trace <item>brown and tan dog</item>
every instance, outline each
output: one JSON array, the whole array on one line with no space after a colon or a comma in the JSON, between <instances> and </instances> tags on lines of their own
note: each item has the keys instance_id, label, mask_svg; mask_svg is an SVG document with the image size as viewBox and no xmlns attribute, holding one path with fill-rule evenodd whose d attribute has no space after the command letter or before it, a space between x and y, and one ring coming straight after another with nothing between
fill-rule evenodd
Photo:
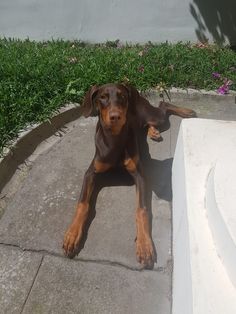
<instances>
[{"instance_id":1,"label":"brown and tan dog","mask_svg":"<svg viewBox=\"0 0 236 314\"><path fill-rule=\"evenodd\" d=\"M120 84L108 84L101 86L93 86L86 94L83 104L83 113L85 117L90 116L97 109L99 117L96 129L95 139L96 153L88 169L85 174L82 189L74 218L64 237L63 250L68 257L72 258L77 254L83 234L87 219L89 214L91 197L94 187L95 178L98 173L103 173L114 167L121 166L125 168L133 178L136 186L137 198L136 221L137 234L136 235L136 251L137 259L145 268L152 268L156 260L151 234L151 230L148 209L147 211L145 184L143 169L140 158L137 135L137 129L147 127L148 129L148 135L154 140L159 141L162 139L159 133L166 130L170 127L169 120L169 116L173 114L184 118L195 117L196 113L189 109L177 107L165 102L161 102L158 108L153 107L146 99L141 96L137 90L133 87Z\"/></svg>"}]
</instances>

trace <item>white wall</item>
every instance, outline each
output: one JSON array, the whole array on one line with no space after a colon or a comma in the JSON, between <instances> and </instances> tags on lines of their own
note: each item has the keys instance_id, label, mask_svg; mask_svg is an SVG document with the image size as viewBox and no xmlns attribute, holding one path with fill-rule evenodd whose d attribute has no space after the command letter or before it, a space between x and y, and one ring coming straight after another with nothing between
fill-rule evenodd
<instances>
[{"instance_id":1,"label":"white wall","mask_svg":"<svg viewBox=\"0 0 236 314\"><path fill-rule=\"evenodd\" d=\"M236 5L233 0L228 0L222 7L220 0L194 0L194 2L186 0L93 0L0 0L0 37L14 37L23 39L28 37L37 40L47 40L53 38L76 39L93 42L103 42L107 40L113 40L120 39L121 41L138 42L142 43L147 41L160 42L168 40L173 42L180 41L197 41L197 38L205 38L216 39L222 41L229 39L236 42L235 37L235 24ZM226 20L228 27L225 26L221 19Z\"/></svg>"}]
</instances>

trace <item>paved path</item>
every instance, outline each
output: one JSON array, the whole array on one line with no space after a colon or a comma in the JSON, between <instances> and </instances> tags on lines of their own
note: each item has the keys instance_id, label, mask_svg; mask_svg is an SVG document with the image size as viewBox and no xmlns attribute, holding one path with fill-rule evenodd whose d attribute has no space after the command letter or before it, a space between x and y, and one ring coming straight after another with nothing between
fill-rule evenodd
<instances>
[{"instance_id":1,"label":"paved path","mask_svg":"<svg viewBox=\"0 0 236 314\"><path fill-rule=\"evenodd\" d=\"M153 238L157 252L158 261L153 271L140 270L135 257L135 189L128 178L121 176L103 178L103 187L98 195L96 205L96 215L90 226L84 248L73 261L64 257L61 247L64 233L73 216L84 173L94 153L93 141L96 118L81 118L69 124L60 137L53 137L41 145L40 155L37 150L19 169L0 195L1 199L2 216L0 223L0 313L43 313L64 313L136 313L148 313L169 314L171 310L171 278L172 266L171 243L171 165L180 119L173 117L171 129L163 134L164 139L162 143L149 142L149 147L152 158L147 165L149 183L153 191L151 200ZM209 100L204 104L197 99L185 99L176 96L175 104L183 104L196 110L200 116L224 119L236 119L236 108L231 99L227 104Z\"/></svg>"}]
</instances>

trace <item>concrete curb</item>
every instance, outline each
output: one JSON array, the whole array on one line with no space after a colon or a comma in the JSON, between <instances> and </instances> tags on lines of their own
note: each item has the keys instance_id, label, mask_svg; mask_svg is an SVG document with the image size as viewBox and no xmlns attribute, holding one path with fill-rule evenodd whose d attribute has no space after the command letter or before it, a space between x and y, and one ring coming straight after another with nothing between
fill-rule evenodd
<instances>
[{"instance_id":1,"label":"concrete curb","mask_svg":"<svg viewBox=\"0 0 236 314\"><path fill-rule=\"evenodd\" d=\"M206 96L206 95L210 96L225 97L235 97L236 95L236 91L231 91L227 94L225 95L221 95L219 94L215 91L208 91L203 89L199 90L193 89L187 88L189 89L174 88L174 87L169 90L169 92L174 94L175 93L191 95L196 95Z\"/></svg>"},{"instance_id":2,"label":"concrete curb","mask_svg":"<svg viewBox=\"0 0 236 314\"><path fill-rule=\"evenodd\" d=\"M187 99L196 99L200 100L203 98L219 100L221 100L225 98L229 101L229 100L233 100L231 101L236 104L236 91L231 91L227 94L225 95L221 95L219 94L215 91L200 90L192 89L186 89L176 88L172 88L167 90L171 98L176 99L180 98ZM156 90L153 89L144 93L144 95L157 95L161 94ZM165 93L164 96L166 100L168 98L167 97Z\"/></svg>"},{"instance_id":3,"label":"concrete curb","mask_svg":"<svg viewBox=\"0 0 236 314\"><path fill-rule=\"evenodd\" d=\"M7 183L11 178L20 164L22 164L25 160L25 159L31 155L39 144L46 139L54 134L67 123L75 120L81 116L81 108L75 104L71 104L60 109L58 114L55 115L48 121L28 127L23 131L19 133L17 140L13 144L10 149L7 148L4 152L4 157L0 159L0 192Z\"/></svg>"}]
</instances>

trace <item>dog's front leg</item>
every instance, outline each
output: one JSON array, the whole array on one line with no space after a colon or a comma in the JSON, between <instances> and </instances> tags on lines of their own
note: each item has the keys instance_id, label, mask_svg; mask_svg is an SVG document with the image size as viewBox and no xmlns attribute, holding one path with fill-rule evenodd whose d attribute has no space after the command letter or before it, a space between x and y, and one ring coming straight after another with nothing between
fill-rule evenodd
<instances>
[{"instance_id":1,"label":"dog's front leg","mask_svg":"<svg viewBox=\"0 0 236 314\"><path fill-rule=\"evenodd\" d=\"M150 218L148 210L146 204L146 199L145 182L140 163L136 158L127 158L124 163L126 169L130 173L134 180L136 187L137 200L136 219L136 227L137 231L136 242L136 253L138 262L142 264L146 268L152 269L156 260L155 252L151 235Z\"/></svg>"},{"instance_id":2,"label":"dog's front leg","mask_svg":"<svg viewBox=\"0 0 236 314\"><path fill-rule=\"evenodd\" d=\"M94 187L94 183L96 174L94 170L94 160L88 169L85 174L84 178L81 192L75 215L73 220L64 237L63 248L66 256L73 258L77 253L83 233L84 229L88 216L90 207L89 204L92 192Z\"/></svg>"}]
</instances>

